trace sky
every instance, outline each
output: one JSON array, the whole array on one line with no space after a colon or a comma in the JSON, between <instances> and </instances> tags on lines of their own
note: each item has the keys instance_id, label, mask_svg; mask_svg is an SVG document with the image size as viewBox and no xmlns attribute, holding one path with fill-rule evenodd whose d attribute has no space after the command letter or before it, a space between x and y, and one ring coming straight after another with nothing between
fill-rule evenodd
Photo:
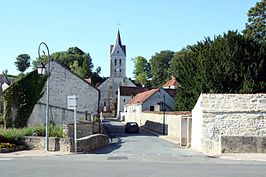
<instances>
[{"instance_id":1,"label":"sky","mask_svg":"<svg viewBox=\"0 0 266 177\"><path fill-rule=\"evenodd\" d=\"M99 66L102 68L100 76L109 77L110 45L115 43L116 35L118 28L120 31L122 44L127 46L127 77L134 78L133 73L134 65L132 58L138 56L142 56L149 60L156 52L158 53L163 50L171 50L176 52L189 45L193 45L207 37L213 37L224 33L230 30L238 30L240 33L244 28L247 21L247 11L260 0L150 0L0 0L0 73L7 69L9 74L19 74L15 66L16 57L20 54L29 54L32 61L36 59L38 55L38 47L41 42L45 42L48 46L51 53L62 51L67 51L69 47L77 47L85 52L90 54L95 69ZM33 68L29 68L26 72L30 72Z\"/></svg>"}]
</instances>

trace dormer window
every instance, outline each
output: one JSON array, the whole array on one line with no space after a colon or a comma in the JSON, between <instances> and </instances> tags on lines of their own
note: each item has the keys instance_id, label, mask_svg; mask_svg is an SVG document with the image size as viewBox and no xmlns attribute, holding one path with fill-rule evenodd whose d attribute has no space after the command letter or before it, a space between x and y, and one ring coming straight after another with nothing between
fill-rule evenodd
<instances>
[{"instance_id":1,"label":"dormer window","mask_svg":"<svg viewBox=\"0 0 266 177\"><path fill-rule=\"evenodd\" d=\"M117 54L119 54L119 51L117 51Z\"/></svg>"}]
</instances>

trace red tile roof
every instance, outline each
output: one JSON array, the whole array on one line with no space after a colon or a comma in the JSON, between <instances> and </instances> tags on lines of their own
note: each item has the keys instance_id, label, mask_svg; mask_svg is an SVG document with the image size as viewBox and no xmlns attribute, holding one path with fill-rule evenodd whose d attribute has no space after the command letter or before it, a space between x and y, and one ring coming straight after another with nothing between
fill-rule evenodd
<instances>
[{"instance_id":1,"label":"red tile roof","mask_svg":"<svg viewBox=\"0 0 266 177\"><path fill-rule=\"evenodd\" d=\"M158 87L157 89L147 90L149 91L142 92L138 94L130 100L129 101L128 103L129 105L142 103L144 102L155 93L159 91L160 90Z\"/></svg>"},{"instance_id":2,"label":"red tile roof","mask_svg":"<svg viewBox=\"0 0 266 177\"><path fill-rule=\"evenodd\" d=\"M177 81L176 79L172 79L170 80L163 85L163 87L169 87L174 86L179 83Z\"/></svg>"},{"instance_id":3,"label":"red tile roof","mask_svg":"<svg viewBox=\"0 0 266 177\"><path fill-rule=\"evenodd\" d=\"M132 95L134 96L141 92L149 90L148 88L144 87L134 87L124 86L120 86L120 95L123 96L132 96Z\"/></svg>"}]
</instances>

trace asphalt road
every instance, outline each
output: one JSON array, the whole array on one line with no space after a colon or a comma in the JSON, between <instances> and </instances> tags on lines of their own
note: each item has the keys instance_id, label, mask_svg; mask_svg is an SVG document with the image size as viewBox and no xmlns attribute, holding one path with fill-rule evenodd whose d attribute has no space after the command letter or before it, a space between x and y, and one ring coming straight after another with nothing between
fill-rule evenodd
<instances>
[{"instance_id":1,"label":"asphalt road","mask_svg":"<svg viewBox=\"0 0 266 177\"><path fill-rule=\"evenodd\" d=\"M123 125L119 122L105 122L106 131L109 133L113 141L112 145L98 149L87 154L68 155L62 156L12 158L0 159L0 177L12 177L16 176L23 177L31 177L35 176L42 177L98 177L134 177L138 176L149 177L171 177L171 176L186 177L265 177L266 163L253 161L240 161L228 160L211 157L198 152L187 149L181 148L174 144L142 131L138 134L123 134Z\"/></svg>"}]
</instances>

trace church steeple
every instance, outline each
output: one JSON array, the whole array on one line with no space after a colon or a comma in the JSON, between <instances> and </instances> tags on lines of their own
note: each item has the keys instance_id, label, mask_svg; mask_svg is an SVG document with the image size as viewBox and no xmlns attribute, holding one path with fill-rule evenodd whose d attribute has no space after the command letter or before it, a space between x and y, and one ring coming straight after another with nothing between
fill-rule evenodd
<instances>
[{"instance_id":1,"label":"church steeple","mask_svg":"<svg viewBox=\"0 0 266 177\"><path fill-rule=\"evenodd\" d=\"M116 39L116 44L118 44L121 48L122 44L120 34L119 28L117 34Z\"/></svg>"},{"instance_id":2,"label":"church steeple","mask_svg":"<svg viewBox=\"0 0 266 177\"><path fill-rule=\"evenodd\" d=\"M119 77L121 78L126 77L126 46L124 45L122 45L120 33L119 28L117 32L115 44L110 46L110 77Z\"/></svg>"}]
</instances>

